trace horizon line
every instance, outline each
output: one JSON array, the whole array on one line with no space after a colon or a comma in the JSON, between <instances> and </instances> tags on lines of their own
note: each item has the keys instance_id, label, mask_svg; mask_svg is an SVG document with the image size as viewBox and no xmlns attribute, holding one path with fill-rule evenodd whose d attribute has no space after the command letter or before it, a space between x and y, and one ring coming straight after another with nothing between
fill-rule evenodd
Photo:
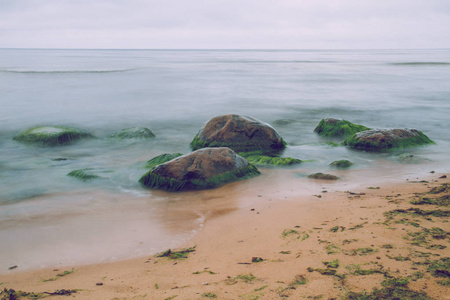
<instances>
[{"instance_id":1,"label":"horizon line","mask_svg":"<svg viewBox=\"0 0 450 300\"><path fill-rule=\"evenodd\" d=\"M42 48L38 47L34 48L24 47L0 47L1 50L106 50L115 51L119 50L128 51L315 51L356 51L379 50L450 50L450 48Z\"/></svg>"}]
</instances>

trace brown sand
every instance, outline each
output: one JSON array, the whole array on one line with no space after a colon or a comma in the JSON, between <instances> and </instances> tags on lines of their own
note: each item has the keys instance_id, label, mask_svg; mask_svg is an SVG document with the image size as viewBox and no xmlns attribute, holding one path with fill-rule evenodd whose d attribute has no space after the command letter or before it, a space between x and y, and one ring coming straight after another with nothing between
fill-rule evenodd
<instances>
[{"instance_id":1,"label":"brown sand","mask_svg":"<svg viewBox=\"0 0 450 300\"><path fill-rule=\"evenodd\" d=\"M196 246L195 251L188 254L188 258L175 260L165 257L154 256L112 263L73 267L74 272L63 276L57 276L73 268L37 270L0 275L0 287L38 293L77 289L71 296L78 299L270 299L290 298L295 299L328 299L345 297L349 291L358 292L365 290L369 293L375 288L382 288L381 282L389 278L409 277L408 289L424 293L435 299L450 299L450 287L438 284L443 278L433 277L425 263L450 256L448 217L422 216L404 213L395 215L388 223L383 213L397 209L418 208L424 210L449 210L446 206L426 205L413 205L409 201L426 196L432 198L448 195L448 191L438 194L422 194L434 187L450 182L447 178L438 178L444 174L434 174L425 182L406 182L400 185L388 185L375 189L365 188L353 191L325 192L318 195L292 197L276 203L262 194L258 205L253 208L240 209L208 220L204 229L184 247ZM435 227L441 228L448 233L435 237L425 233L421 243L412 246L412 237L408 233L422 232ZM327 268L324 262L339 260L339 268ZM358 275L359 270L375 270L374 274ZM447 246L443 249L430 248L431 245ZM252 262L252 258L263 258L261 262ZM320 274L334 271L335 275ZM329 230L334 227L336 232Z\"/></svg>"}]
</instances>

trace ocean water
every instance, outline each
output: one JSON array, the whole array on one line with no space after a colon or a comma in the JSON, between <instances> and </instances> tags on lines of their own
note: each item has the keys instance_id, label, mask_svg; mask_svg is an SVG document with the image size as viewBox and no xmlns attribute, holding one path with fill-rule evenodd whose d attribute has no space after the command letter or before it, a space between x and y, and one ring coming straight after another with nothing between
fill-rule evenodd
<instances>
[{"instance_id":1,"label":"ocean water","mask_svg":"<svg viewBox=\"0 0 450 300\"><path fill-rule=\"evenodd\" d=\"M450 172L450 121L450 49L411 50L93 50L0 49L0 272L10 272L8 268L17 264L19 270L32 268L107 261L150 254L176 246L192 237L203 225L207 218L252 205L260 201L276 201L289 195L311 195L326 187L333 191L383 182L418 178L431 172ZM261 169L262 176L208 191L173 193L146 190L137 181L146 171L143 167L146 161L157 155L168 152L189 153L189 143L204 123L213 116L228 113L248 115L271 124L289 144L283 155L310 161L295 167L282 169ZM323 117L341 118L373 128L418 128L435 141L435 145L387 153L369 153L330 146L312 131ZM83 129L92 133L96 138L61 147L46 148L24 145L12 140L15 135L35 125L64 125ZM157 137L148 141L111 141L107 136L121 129L136 126L149 127ZM66 176L71 170L92 167L101 172L102 179L85 182ZM330 172L342 177L337 183L324 183L308 180L305 175L315 172ZM344 171L333 170L328 163L338 159L349 159L355 163L351 169ZM411 160L402 161L397 154L413 155Z\"/></svg>"}]
</instances>

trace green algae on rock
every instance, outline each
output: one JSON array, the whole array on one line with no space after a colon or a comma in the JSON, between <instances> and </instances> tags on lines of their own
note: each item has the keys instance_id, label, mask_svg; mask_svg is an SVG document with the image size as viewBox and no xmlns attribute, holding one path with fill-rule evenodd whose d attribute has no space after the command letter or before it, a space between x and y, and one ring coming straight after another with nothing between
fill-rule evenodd
<instances>
[{"instance_id":1,"label":"green algae on rock","mask_svg":"<svg viewBox=\"0 0 450 300\"><path fill-rule=\"evenodd\" d=\"M346 139L343 144L353 149L378 152L400 149L417 146L428 144L433 144L435 143L420 131L413 129L373 129L370 130L359 132Z\"/></svg>"},{"instance_id":2,"label":"green algae on rock","mask_svg":"<svg viewBox=\"0 0 450 300\"><path fill-rule=\"evenodd\" d=\"M343 168L348 168L354 164L348 160L338 160L340 161L335 161L330 164L330 165L335 167L345 169Z\"/></svg>"},{"instance_id":3,"label":"green algae on rock","mask_svg":"<svg viewBox=\"0 0 450 300\"><path fill-rule=\"evenodd\" d=\"M77 129L68 127L60 126L37 126L29 129L12 138L16 141L21 142L28 144L33 144L43 146L55 146L69 144L77 140L84 138L89 138L93 137L90 133Z\"/></svg>"},{"instance_id":4,"label":"green algae on rock","mask_svg":"<svg viewBox=\"0 0 450 300\"><path fill-rule=\"evenodd\" d=\"M370 128L360 125L352 123L346 120L333 118L323 118L318 125L314 130L318 135L326 137L347 137L352 135L360 131L369 130Z\"/></svg>"},{"instance_id":5,"label":"green algae on rock","mask_svg":"<svg viewBox=\"0 0 450 300\"><path fill-rule=\"evenodd\" d=\"M147 128L143 127L131 127L133 128L128 128L120 130L120 131L110 135L109 138L122 139L145 139L154 138L155 136L151 130Z\"/></svg>"},{"instance_id":6,"label":"green algae on rock","mask_svg":"<svg viewBox=\"0 0 450 300\"><path fill-rule=\"evenodd\" d=\"M308 175L308 178L323 180L337 180L340 178L336 176L335 175L322 173L318 172L320 173L316 173Z\"/></svg>"},{"instance_id":7,"label":"green algae on rock","mask_svg":"<svg viewBox=\"0 0 450 300\"><path fill-rule=\"evenodd\" d=\"M215 188L228 183L255 176L260 174L259 170L245 159L230 149L225 147L218 148L206 148L197 150L189 154L178 157L167 162L154 167L140 178L139 182L146 187L154 189L160 189L170 191L194 190Z\"/></svg>"},{"instance_id":8,"label":"green algae on rock","mask_svg":"<svg viewBox=\"0 0 450 300\"><path fill-rule=\"evenodd\" d=\"M184 154L178 153L166 153L155 157L147 161L147 163L145 166L145 168L152 168L157 165L167 162L173 159L183 155Z\"/></svg>"},{"instance_id":9,"label":"green algae on rock","mask_svg":"<svg viewBox=\"0 0 450 300\"><path fill-rule=\"evenodd\" d=\"M237 152L246 152L258 150L267 151L277 151L282 150L286 147L286 143L274 128L266 123L250 117L231 114L214 117L208 121L194 138L191 144L192 151L207 147L228 147Z\"/></svg>"},{"instance_id":10,"label":"green algae on rock","mask_svg":"<svg viewBox=\"0 0 450 300\"><path fill-rule=\"evenodd\" d=\"M245 156L245 157L251 164L260 165L281 166L287 166L294 165L302 163L302 160L290 157L275 157L260 155L251 155L249 156Z\"/></svg>"},{"instance_id":11,"label":"green algae on rock","mask_svg":"<svg viewBox=\"0 0 450 300\"><path fill-rule=\"evenodd\" d=\"M101 178L101 177L97 175L92 171L95 169L89 168L84 168L86 169L82 169L74 170L68 173L67 176L75 177L76 178L83 181L86 181L94 179Z\"/></svg>"}]
</instances>

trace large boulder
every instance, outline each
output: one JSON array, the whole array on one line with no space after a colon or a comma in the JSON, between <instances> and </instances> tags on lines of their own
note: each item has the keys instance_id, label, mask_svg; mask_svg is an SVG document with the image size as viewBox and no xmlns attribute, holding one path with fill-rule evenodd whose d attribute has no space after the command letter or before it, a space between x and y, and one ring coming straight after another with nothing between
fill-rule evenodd
<instances>
[{"instance_id":1,"label":"large boulder","mask_svg":"<svg viewBox=\"0 0 450 300\"><path fill-rule=\"evenodd\" d=\"M347 137L359 132L370 129L370 128L360 125L352 123L346 120L333 118L323 118L318 125L314 130L318 135L326 137Z\"/></svg>"},{"instance_id":2,"label":"large boulder","mask_svg":"<svg viewBox=\"0 0 450 300\"><path fill-rule=\"evenodd\" d=\"M214 117L207 122L195 137L191 144L192 149L195 150L207 147L228 147L238 152L259 151L264 151L268 152L285 149L286 143L273 127L266 123L250 117L231 114Z\"/></svg>"},{"instance_id":3,"label":"large boulder","mask_svg":"<svg viewBox=\"0 0 450 300\"><path fill-rule=\"evenodd\" d=\"M419 131L414 129L374 129L372 130L363 131L355 134L344 141L344 145L354 149L379 152L405 148L427 144L433 144L434 142L429 139L426 135Z\"/></svg>"},{"instance_id":4,"label":"large boulder","mask_svg":"<svg viewBox=\"0 0 450 300\"><path fill-rule=\"evenodd\" d=\"M69 144L77 140L84 138L89 138L93 137L90 133L77 129L68 127L60 126L37 126L39 127L34 127L27 130L12 138L17 141L29 144L33 144L43 146L53 146Z\"/></svg>"},{"instance_id":5,"label":"large boulder","mask_svg":"<svg viewBox=\"0 0 450 300\"><path fill-rule=\"evenodd\" d=\"M154 189L160 189L173 191L207 189L217 187L227 183L254 176L260 174L257 168L252 165L245 159L237 154L231 149L223 147L217 148L206 148L195 151L189 154L178 157L172 160L154 167L140 178L140 183L145 186Z\"/></svg>"}]
</instances>

